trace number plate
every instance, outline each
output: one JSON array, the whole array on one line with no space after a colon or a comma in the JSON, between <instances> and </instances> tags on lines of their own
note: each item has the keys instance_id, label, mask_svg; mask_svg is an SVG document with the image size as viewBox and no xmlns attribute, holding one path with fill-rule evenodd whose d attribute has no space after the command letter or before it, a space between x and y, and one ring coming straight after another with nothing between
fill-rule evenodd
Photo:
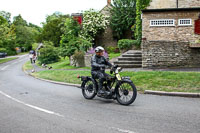
<instances>
[{"instance_id":1,"label":"number plate","mask_svg":"<svg viewBox=\"0 0 200 133\"><path fill-rule=\"evenodd\" d=\"M116 76L118 80L121 80L120 74L117 74Z\"/></svg>"}]
</instances>

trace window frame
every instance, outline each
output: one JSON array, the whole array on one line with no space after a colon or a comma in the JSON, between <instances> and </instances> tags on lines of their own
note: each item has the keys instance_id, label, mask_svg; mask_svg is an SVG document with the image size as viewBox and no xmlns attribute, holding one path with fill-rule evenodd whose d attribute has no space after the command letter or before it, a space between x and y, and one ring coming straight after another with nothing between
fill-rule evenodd
<instances>
[{"instance_id":1,"label":"window frame","mask_svg":"<svg viewBox=\"0 0 200 133\"><path fill-rule=\"evenodd\" d=\"M150 27L172 27L175 26L175 19L152 19L152 20L150 20ZM173 24L158 24L161 23L162 20L164 23L166 23L167 21L173 21ZM154 23L157 23L157 25L152 24L153 21L155 21ZM156 21L157 21L157 22ZM160 21L160 22L159 21ZM165 21L166 21L166 22Z\"/></svg>"},{"instance_id":2,"label":"window frame","mask_svg":"<svg viewBox=\"0 0 200 133\"><path fill-rule=\"evenodd\" d=\"M178 26L192 26L192 19L178 19ZM182 21L181 20L190 20L190 24L183 24L179 23Z\"/></svg>"}]
</instances>

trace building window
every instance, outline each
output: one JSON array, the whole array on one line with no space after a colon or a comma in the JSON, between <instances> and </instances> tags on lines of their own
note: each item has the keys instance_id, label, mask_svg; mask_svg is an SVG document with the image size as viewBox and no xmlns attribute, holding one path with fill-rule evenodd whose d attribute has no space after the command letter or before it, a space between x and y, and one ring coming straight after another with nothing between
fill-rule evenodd
<instances>
[{"instance_id":1,"label":"building window","mask_svg":"<svg viewBox=\"0 0 200 133\"><path fill-rule=\"evenodd\" d=\"M150 26L175 26L175 20L173 19L159 19L155 20L150 20Z\"/></svg>"},{"instance_id":2,"label":"building window","mask_svg":"<svg viewBox=\"0 0 200 133\"><path fill-rule=\"evenodd\" d=\"M188 26L192 25L192 19L179 19L178 21L178 25L181 26Z\"/></svg>"}]
</instances>

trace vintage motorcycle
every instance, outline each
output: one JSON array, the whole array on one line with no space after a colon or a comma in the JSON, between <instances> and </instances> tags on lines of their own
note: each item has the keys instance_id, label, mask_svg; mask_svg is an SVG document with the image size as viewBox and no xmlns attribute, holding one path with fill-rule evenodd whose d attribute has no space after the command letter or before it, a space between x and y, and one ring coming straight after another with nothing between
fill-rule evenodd
<instances>
[{"instance_id":1,"label":"vintage motorcycle","mask_svg":"<svg viewBox=\"0 0 200 133\"><path fill-rule=\"evenodd\" d=\"M106 92L110 92L102 95L97 95L98 89L98 80L88 76L78 76L78 78L80 78L82 82L81 86L82 92L83 95L85 99L93 99L96 95L99 97L107 99L112 99L116 100L122 105L128 105L132 104L135 100L137 96L137 90L135 86L131 80L130 81L130 77L121 77L119 73L122 69L121 67L115 66L111 68L110 73L114 75L113 76L109 75L111 76L107 77L103 84L103 88Z\"/></svg>"}]
</instances>

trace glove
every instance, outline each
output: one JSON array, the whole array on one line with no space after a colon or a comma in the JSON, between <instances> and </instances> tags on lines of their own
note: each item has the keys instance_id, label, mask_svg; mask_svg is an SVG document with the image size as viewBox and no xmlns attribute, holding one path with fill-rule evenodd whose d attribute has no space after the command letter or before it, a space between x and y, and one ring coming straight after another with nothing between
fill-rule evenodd
<instances>
[{"instance_id":1,"label":"glove","mask_svg":"<svg viewBox=\"0 0 200 133\"><path fill-rule=\"evenodd\" d=\"M120 67L118 65L114 65L113 68L115 68Z\"/></svg>"},{"instance_id":2,"label":"glove","mask_svg":"<svg viewBox=\"0 0 200 133\"><path fill-rule=\"evenodd\" d=\"M100 65L100 69L103 70L105 70L105 65Z\"/></svg>"}]
</instances>

